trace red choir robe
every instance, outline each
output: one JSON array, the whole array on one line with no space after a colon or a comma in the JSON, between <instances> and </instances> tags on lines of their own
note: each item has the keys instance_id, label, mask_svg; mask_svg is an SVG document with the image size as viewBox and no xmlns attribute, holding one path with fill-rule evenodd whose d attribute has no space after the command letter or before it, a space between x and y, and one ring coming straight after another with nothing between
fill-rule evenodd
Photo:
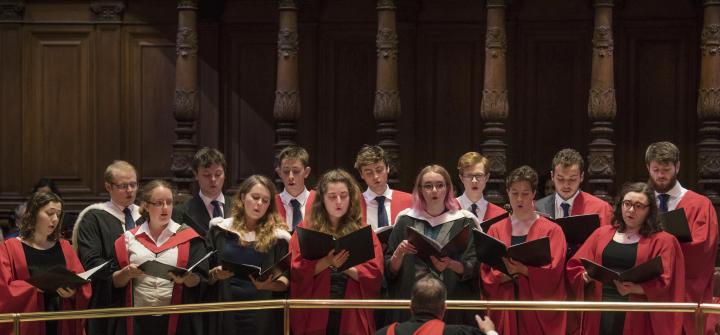
<instances>
[{"instance_id":1,"label":"red choir robe","mask_svg":"<svg viewBox=\"0 0 720 335\"><path fill-rule=\"evenodd\" d=\"M685 286L686 301L696 303L708 303L712 302L714 268L718 245L718 224L716 211L708 198L695 192L688 190L681 198L676 208L684 208L692 237L692 242L680 244L684 257L686 271ZM694 316L689 312L685 317L683 326L687 334L695 334ZM707 324L705 334L713 334L713 325Z\"/></svg>"},{"instance_id":2,"label":"red choir robe","mask_svg":"<svg viewBox=\"0 0 720 335\"><path fill-rule=\"evenodd\" d=\"M484 297L489 300L518 300L539 301L543 300L562 301L566 299L566 290L564 278L564 270L566 250L566 243L564 235L560 227L544 217L540 216L529 229L527 236L527 241L535 240L546 236L550 238L551 258L551 263L542 267L528 266L528 276L518 275L519 297L515 299L513 281L502 282L503 274L485 264L481 264L481 273ZM497 326L498 334L524 334L528 335L539 334L564 334L566 330L566 312L530 311L524 311L518 312L520 316L520 330L517 330L516 311L491 311L490 316ZM512 227L510 217L491 226L487 234L494 237L509 246L511 242Z\"/></svg>"},{"instance_id":3,"label":"red choir robe","mask_svg":"<svg viewBox=\"0 0 720 335\"><path fill-rule=\"evenodd\" d=\"M479 221L486 221L490 219L494 218L505 213L506 211L505 209L492 203L488 202L487 208L484 217Z\"/></svg>"},{"instance_id":4,"label":"red choir robe","mask_svg":"<svg viewBox=\"0 0 720 335\"><path fill-rule=\"evenodd\" d=\"M571 216L587 214L598 214L600 219L600 225L609 225L612 223L613 209L607 202L586 192L580 191L574 200L571 209Z\"/></svg>"},{"instance_id":5,"label":"red choir robe","mask_svg":"<svg viewBox=\"0 0 720 335\"><path fill-rule=\"evenodd\" d=\"M394 225L397 217L400 212L408 208L412 207L412 195L408 193L396 190L392 190L391 209L389 220L389 225ZM361 195L361 205L363 216L363 223L366 224L367 212L367 205L365 197Z\"/></svg>"},{"instance_id":6,"label":"red choir robe","mask_svg":"<svg viewBox=\"0 0 720 335\"><path fill-rule=\"evenodd\" d=\"M316 193L314 190L309 190L309 194L305 204L305 212L303 216L303 220L310 217L310 214L312 210L312 205L313 205ZM288 224L289 227L292 228L292 222L287 222L287 215L286 211L279 193L275 195L275 200L277 211L278 209L279 214Z\"/></svg>"},{"instance_id":7,"label":"red choir robe","mask_svg":"<svg viewBox=\"0 0 720 335\"><path fill-rule=\"evenodd\" d=\"M289 246L291 255L290 286L290 299L329 299L331 273L329 268L316 275L314 273L317 260L313 261L302 258L297 233L293 233ZM373 234L374 259L356 266L359 277L359 282L348 277L345 294L345 299L378 299L383 275L383 255L380 243L377 237ZM290 322L292 333L296 335L324 335L328 321L329 309L292 309L290 313ZM343 309L341 313L340 334L350 334L354 335L369 334L375 334L376 329L372 309ZM304 221L299 224L299 227L307 228L308 224Z\"/></svg>"},{"instance_id":8,"label":"red choir robe","mask_svg":"<svg viewBox=\"0 0 720 335\"><path fill-rule=\"evenodd\" d=\"M136 238L141 244L153 252L157 254L174 247L178 247L178 256L176 266L182 268L187 268L190 255L190 240L200 237L194 230L188 227L187 229L178 230L172 237L162 245L158 246L145 234L137 235ZM124 235L121 235L115 242L115 255L120 269L130 264L128 251ZM172 293L171 304L177 305L182 303L184 284L174 284ZM125 306L129 307L133 307L133 282L131 279L125 288ZM169 314L168 335L172 335L176 334L179 316L178 314ZM126 317L126 325L125 327L127 335L133 335L133 317ZM129 231L134 235L141 226L137 226Z\"/></svg>"},{"instance_id":9,"label":"red choir robe","mask_svg":"<svg viewBox=\"0 0 720 335\"><path fill-rule=\"evenodd\" d=\"M11 238L0 245L0 278L2 282L0 286L0 313L24 313L44 311L44 295L37 288L26 282L30 277L22 242L17 238ZM60 310L79 310L86 309L91 295L91 287L89 283L77 288L76 295L68 299L60 298ZM85 271L68 240L59 240L67 268L75 273L80 273ZM58 320L58 332L63 335L69 335L84 334L84 319L76 320ZM21 322L21 334L45 335L45 322ZM13 328L12 323L2 323L0 327L0 334L11 334Z\"/></svg>"},{"instance_id":10,"label":"red choir robe","mask_svg":"<svg viewBox=\"0 0 720 335\"><path fill-rule=\"evenodd\" d=\"M673 236L665 232L659 232L647 237L639 239L635 266L644 263L659 255L662 259L664 271L662 275L656 279L639 284L645 290L645 295L630 294L629 302L684 302L685 286L685 267L679 243ZM592 281L586 285L581 275L585 272L580 259L586 258L601 265L603 252L612 239L618 228L611 226L600 226L587 240L574 256L568 261L566 274L569 285L573 288L575 296L580 300L591 301L600 301L602 296L602 284L596 281ZM624 327L624 334L682 334L682 315L678 313L663 313L627 312ZM582 319L582 335L599 334L600 312L584 312Z\"/></svg>"}]
</instances>

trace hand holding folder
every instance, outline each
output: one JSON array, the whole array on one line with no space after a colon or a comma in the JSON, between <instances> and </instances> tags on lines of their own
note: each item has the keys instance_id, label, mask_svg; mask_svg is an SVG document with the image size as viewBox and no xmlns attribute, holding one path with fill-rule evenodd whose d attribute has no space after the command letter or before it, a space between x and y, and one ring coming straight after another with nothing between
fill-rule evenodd
<instances>
[{"instance_id":1,"label":"hand holding folder","mask_svg":"<svg viewBox=\"0 0 720 335\"><path fill-rule=\"evenodd\" d=\"M641 283L659 277L663 272L663 266L661 256L657 256L649 261L622 272L615 271L585 258L581 258L581 261L589 277L605 284L613 285L614 281L624 282Z\"/></svg>"},{"instance_id":2,"label":"hand holding folder","mask_svg":"<svg viewBox=\"0 0 720 335\"><path fill-rule=\"evenodd\" d=\"M187 269L166 264L162 263L158 261L154 260L147 261L139 265L138 268L144 272L144 274L151 276L160 278L165 279L169 281L173 281L173 279L169 274L170 272L177 276L182 276L189 272L192 272L193 269L211 256L218 251L215 250L210 252L194 264Z\"/></svg>"},{"instance_id":3,"label":"hand holding folder","mask_svg":"<svg viewBox=\"0 0 720 335\"><path fill-rule=\"evenodd\" d=\"M63 266L57 266L49 268L47 271L34 275L27 280L28 283L46 292L52 292L62 287L69 287L74 289L84 284L89 283L92 275L102 268L107 265L110 261L107 261L91 269L81 273L76 274Z\"/></svg>"},{"instance_id":4,"label":"hand holding folder","mask_svg":"<svg viewBox=\"0 0 720 335\"><path fill-rule=\"evenodd\" d=\"M274 264L264 269L258 266L249 264L240 264L231 260L223 259L222 264L222 270L233 272L235 277L240 278L247 279L252 276L256 281L264 281L271 277L274 280L281 276L289 267L289 253L287 253Z\"/></svg>"},{"instance_id":5,"label":"hand holding folder","mask_svg":"<svg viewBox=\"0 0 720 335\"><path fill-rule=\"evenodd\" d=\"M325 257L331 250L335 250L336 253L345 250L349 252L349 257L342 266L338 268L338 271L343 271L354 266L361 264L375 257L372 235L372 227L366 226L337 239L330 235L313 230L300 227L297 228L298 240L302 257L308 260L316 260Z\"/></svg>"},{"instance_id":6,"label":"hand holding folder","mask_svg":"<svg viewBox=\"0 0 720 335\"><path fill-rule=\"evenodd\" d=\"M510 276L512 276L507 269L503 260L504 256L510 258L527 266L541 267L551 263L551 257L549 240L548 236L507 247L503 242L477 230L473 230L473 236L475 240L476 252L478 259L482 262Z\"/></svg>"},{"instance_id":7,"label":"hand holding folder","mask_svg":"<svg viewBox=\"0 0 720 335\"><path fill-rule=\"evenodd\" d=\"M470 225L465 225L462 229L449 239L445 244L441 244L434 240L424 235L413 227L407 226L406 228L407 238L408 242L414 246L417 251L416 256L422 260L427 264L433 264L429 257L434 255L437 259L447 257L450 255L464 252L467 247L470 240Z\"/></svg>"}]
</instances>

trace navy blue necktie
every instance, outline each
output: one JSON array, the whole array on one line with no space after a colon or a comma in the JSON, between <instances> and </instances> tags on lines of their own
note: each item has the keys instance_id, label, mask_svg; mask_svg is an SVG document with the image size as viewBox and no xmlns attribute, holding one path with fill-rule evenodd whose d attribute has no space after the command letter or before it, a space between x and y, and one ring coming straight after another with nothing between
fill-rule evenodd
<instances>
[{"instance_id":1,"label":"navy blue necktie","mask_svg":"<svg viewBox=\"0 0 720 335\"><path fill-rule=\"evenodd\" d=\"M659 208L661 213L667 212L669 210L668 207L668 203L670 196L669 194L661 193L663 194L658 194L659 204Z\"/></svg>"},{"instance_id":2,"label":"navy blue necktie","mask_svg":"<svg viewBox=\"0 0 720 335\"><path fill-rule=\"evenodd\" d=\"M125 207L127 208L123 209L123 213L125 214L125 229L128 230L132 229L135 227L135 223L134 221L131 213L132 213L129 207Z\"/></svg>"},{"instance_id":3,"label":"navy blue necktie","mask_svg":"<svg viewBox=\"0 0 720 335\"><path fill-rule=\"evenodd\" d=\"M223 214L220 205L219 201L215 200L211 201L211 203L213 207L213 218L218 217L223 217Z\"/></svg>"},{"instance_id":4,"label":"navy blue necktie","mask_svg":"<svg viewBox=\"0 0 720 335\"><path fill-rule=\"evenodd\" d=\"M294 232L297 226L300 222L301 222L303 218L302 219L301 205L298 200L294 199L290 200L290 201L293 211L292 229Z\"/></svg>"},{"instance_id":5,"label":"navy blue necktie","mask_svg":"<svg viewBox=\"0 0 720 335\"><path fill-rule=\"evenodd\" d=\"M388 226L388 220L386 208L385 209L384 203L386 199L384 196L378 196L374 199L377 201L378 205L378 220L377 222L378 228Z\"/></svg>"},{"instance_id":6,"label":"navy blue necktie","mask_svg":"<svg viewBox=\"0 0 720 335\"><path fill-rule=\"evenodd\" d=\"M476 203L473 203L471 206L470 210L472 214L473 214L477 217L479 217L477 212L478 206Z\"/></svg>"},{"instance_id":7,"label":"navy blue necktie","mask_svg":"<svg viewBox=\"0 0 720 335\"><path fill-rule=\"evenodd\" d=\"M560 205L563 211L563 217L567 217L570 216L570 207L571 207L569 203L564 202L560 204Z\"/></svg>"}]
</instances>

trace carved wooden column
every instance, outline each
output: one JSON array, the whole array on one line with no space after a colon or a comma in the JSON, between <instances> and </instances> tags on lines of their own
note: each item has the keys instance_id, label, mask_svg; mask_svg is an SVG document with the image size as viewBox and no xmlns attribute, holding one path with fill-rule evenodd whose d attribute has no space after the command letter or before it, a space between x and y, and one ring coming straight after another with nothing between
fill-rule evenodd
<instances>
[{"instance_id":1,"label":"carved wooden column","mask_svg":"<svg viewBox=\"0 0 720 335\"><path fill-rule=\"evenodd\" d=\"M297 22L297 14L298 8L295 0L280 0L278 8L279 12L279 23L277 69L277 79L273 115L276 122L276 133L275 154L279 153L285 147L296 144L295 137L297 133L296 122L300 118L301 110L298 74L298 54L299 48Z\"/></svg>"},{"instance_id":2,"label":"carved wooden column","mask_svg":"<svg viewBox=\"0 0 720 335\"><path fill-rule=\"evenodd\" d=\"M96 0L90 4L90 9L93 14L96 21L122 21L122 18L125 7L126 7L124 1L118 0Z\"/></svg>"},{"instance_id":3,"label":"carved wooden column","mask_svg":"<svg viewBox=\"0 0 720 335\"><path fill-rule=\"evenodd\" d=\"M589 93L588 109L589 117L592 123L590 132L592 139L589 145L587 179L591 193L607 201L611 201L611 190L615 174L614 159L614 149L615 145L612 141L613 130L612 123L616 114L616 106L613 69L614 65L612 29L612 16L613 0L594 0L595 15L593 39L592 70L591 83Z\"/></svg>"},{"instance_id":4,"label":"carved wooden column","mask_svg":"<svg viewBox=\"0 0 720 335\"><path fill-rule=\"evenodd\" d=\"M720 206L720 0L704 0L704 24L701 36L701 63L699 93L697 110L700 123L700 141L698 145L698 165L699 183L704 192L711 200L716 207Z\"/></svg>"},{"instance_id":5,"label":"carved wooden column","mask_svg":"<svg viewBox=\"0 0 720 335\"><path fill-rule=\"evenodd\" d=\"M191 168L191 162L197 146L195 137L196 129L196 117L198 106L198 92L197 59L198 46L196 14L197 14L197 0L178 0L178 25L176 47L176 86L174 100L174 114L177 124L175 130L177 138L173 144L172 163L171 170L173 174L173 181L178 188L178 197L184 197L190 194L190 185L194 179Z\"/></svg>"},{"instance_id":6,"label":"carved wooden column","mask_svg":"<svg viewBox=\"0 0 720 335\"><path fill-rule=\"evenodd\" d=\"M507 171L507 161L505 137L505 122L509 114L506 66L506 39L505 16L506 0L487 0L487 29L486 33L484 86L482 98L481 115L483 122L483 135L485 139L481 145L483 154L488 157L490 164L489 170L490 174L486 189L486 197L489 202L501 205L505 203L505 182L504 178Z\"/></svg>"},{"instance_id":7,"label":"carved wooden column","mask_svg":"<svg viewBox=\"0 0 720 335\"><path fill-rule=\"evenodd\" d=\"M400 95L398 85L398 68L397 64L398 46L398 39L396 25L396 0L378 0L376 9L378 13L378 30L376 38L377 54L377 69L375 98L373 114L378 123L377 131L379 140L378 145L384 149L393 164L388 179L390 185L398 185L399 159L399 145L396 138L398 132L397 123L401 113Z\"/></svg>"},{"instance_id":8,"label":"carved wooden column","mask_svg":"<svg viewBox=\"0 0 720 335\"><path fill-rule=\"evenodd\" d=\"M25 7L25 1L21 0L4 0L0 2L0 21L19 21L23 20L24 13Z\"/></svg>"}]
</instances>

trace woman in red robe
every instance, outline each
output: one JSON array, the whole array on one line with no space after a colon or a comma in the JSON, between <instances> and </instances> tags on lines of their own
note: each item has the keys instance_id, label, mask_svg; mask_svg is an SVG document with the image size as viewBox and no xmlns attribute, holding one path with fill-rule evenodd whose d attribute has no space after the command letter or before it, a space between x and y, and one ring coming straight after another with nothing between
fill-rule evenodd
<instances>
[{"instance_id":1,"label":"woman in red robe","mask_svg":"<svg viewBox=\"0 0 720 335\"><path fill-rule=\"evenodd\" d=\"M565 263L566 245L564 234L559 226L534 212L534 201L538 178L536 172L528 166L522 166L513 171L507 178L506 185L508 196L512 209L512 214L509 218L492 225L487 234L501 241L509 246L546 237L550 240L551 263L541 267L527 266L511 259L504 259L508 273L513 274L514 279L486 264L482 264L481 269L484 296L489 300L545 300L562 301L566 299L566 292L563 273ZM508 311L491 311L490 316L496 323L500 334L565 334L566 326L566 312L524 311Z\"/></svg>"},{"instance_id":2,"label":"woman in red robe","mask_svg":"<svg viewBox=\"0 0 720 335\"><path fill-rule=\"evenodd\" d=\"M59 287L55 292L45 292L26 282L31 276L55 265L61 265L76 273L80 273L84 270L77 256L73 251L70 243L60 238L61 227L62 201L56 194L48 192L37 192L28 200L27 213L20 226L19 236L5 241L0 246L0 313L22 313L48 311L86 309L91 293L90 284L82 285L77 289ZM83 320L63 320L61 321L33 322L21 322L21 334L57 334L68 335L83 334ZM12 334L12 323L0 324L0 334Z\"/></svg>"},{"instance_id":3,"label":"woman in red robe","mask_svg":"<svg viewBox=\"0 0 720 335\"><path fill-rule=\"evenodd\" d=\"M342 265L348 258L348 252L343 250L337 253L331 251L327 256L313 261L303 258L300 249L297 233L293 233L290 244L291 261L290 284L290 297L295 299L376 299L379 294L383 272L383 256L381 246L373 232L373 245L375 258L341 272L334 270ZM316 192L318 201L313 204L312 211L308 221L300 223L299 227L310 229L333 235L337 238L346 235L363 227L360 202L360 191L352 176L343 170L337 169L325 173L319 180ZM291 313L291 328L294 335L352 334L375 334L375 326L372 309L293 309Z\"/></svg>"},{"instance_id":4,"label":"woman in red robe","mask_svg":"<svg viewBox=\"0 0 720 335\"><path fill-rule=\"evenodd\" d=\"M658 211L653 192L645 183L634 183L625 185L619 196L620 201L615 205L613 224L602 226L595 231L567 264L567 279L576 296L579 300L596 301L667 302L684 302L684 263L680 246L675 237L662 231L657 219ZM585 312L582 318L582 334L682 334L682 315L677 313L617 312ZM584 258L620 272L651 260L660 255L663 265L663 273L658 277L642 283L616 282L612 285L605 285L589 277L581 261Z\"/></svg>"}]
</instances>

